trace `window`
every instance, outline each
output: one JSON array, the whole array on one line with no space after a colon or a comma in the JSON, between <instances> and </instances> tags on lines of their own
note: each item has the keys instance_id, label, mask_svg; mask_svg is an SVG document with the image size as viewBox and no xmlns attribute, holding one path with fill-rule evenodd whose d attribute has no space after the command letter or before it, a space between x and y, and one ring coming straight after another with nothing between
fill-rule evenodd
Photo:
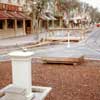
<instances>
[{"instance_id":1,"label":"window","mask_svg":"<svg viewBox=\"0 0 100 100\"><path fill-rule=\"evenodd\" d=\"M17 3L20 4L20 0L17 0Z\"/></svg>"},{"instance_id":2,"label":"window","mask_svg":"<svg viewBox=\"0 0 100 100\"><path fill-rule=\"evenodd\" d=\"M4 25L4 20L0 20L0 29L3 29Z\"/></svg>"},{"instance_id":3,"label":"window","mask_svg":"<svg viewBox=\"0 0 100 100\"><path fill-rule=\"evenodd\" d=\"M9 19L8 21L7 19L7 27L10 28L14 28L14 20Z\"/></svg>"},{"instance_id":4,"label":"window","mask_svg":"<svg viewBox=\"0 0 100 100\"><path fill-rule=\"evenodd\" d=\"M17 22L17 26L18 28L22 28L23 26L23 21L22 20L18 20Z\"/></svg>"},{"instance_id":5,"label":"window","mask_svg":"<svg viewBox=\"0 0 100 100\"><path fill-rule=\"evenodd\" d=\"M8 0L8 3L11 3L11 0Z\"/></svg>"}]
</instances>

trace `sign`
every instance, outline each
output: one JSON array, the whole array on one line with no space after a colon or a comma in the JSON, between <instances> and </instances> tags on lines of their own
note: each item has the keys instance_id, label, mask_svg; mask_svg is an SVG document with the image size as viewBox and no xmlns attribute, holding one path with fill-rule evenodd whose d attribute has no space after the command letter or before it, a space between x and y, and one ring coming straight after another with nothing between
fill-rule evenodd
<instances>
[{"instance_id":1,"label":"sign","mask_svg":"<svg viewBox=\"0 0 100 100\"><path fill-rule=\"evenodd\" d=\"M14 11L22 11L22 7L20 6L13 5L0 3L0 10L1 10Z\"/></svg>"}]
</instances>

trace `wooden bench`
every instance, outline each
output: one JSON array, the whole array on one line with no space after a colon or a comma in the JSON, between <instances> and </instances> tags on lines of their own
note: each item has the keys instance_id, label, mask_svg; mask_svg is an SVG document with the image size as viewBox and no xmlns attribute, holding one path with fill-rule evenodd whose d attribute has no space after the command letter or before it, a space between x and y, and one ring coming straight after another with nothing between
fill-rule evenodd
<instances>
[{"instance_id":1,"label":"wooden bench","mask_svg":"<svg viewBox=\"0 0 100 100\"><path fill-rule=\"evenodd\" d=\"M61 63L62 64L71 64L75 65L80 64L84 61L84 56L79 56L81 57L70 57L72 58L68 57L43 57L40 59L44 62L42 63L54 63L57 64L55 63L59 64Z\"/></svg>"}]
</instances>

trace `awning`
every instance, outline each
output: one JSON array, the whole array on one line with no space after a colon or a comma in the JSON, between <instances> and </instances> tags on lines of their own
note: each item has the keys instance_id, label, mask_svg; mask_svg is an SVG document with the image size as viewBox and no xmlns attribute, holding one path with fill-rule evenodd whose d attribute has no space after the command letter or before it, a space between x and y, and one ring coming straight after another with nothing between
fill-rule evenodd
<instances>
[{"instance_id":1,"label":"awning","mask_svg":"<svg viewBox=\"0 0 100 100\"><path fill-rule=\"evenodd\" d=\"M0 19L7 19L7 17L0 13Z\"/></svg>"},{"instance_id":2,"label":"awning","mask_svg":"<svg viewBox=\"0 0 100 100\"><path fill-rule=\"evenodd\" d=\"M16 12L4 11L0 11L0 19L22 19L20 20L25 19L32 19L30 17L25 15L24 13L20 12Z\"/></svg>"},{"instance_id":3,"label":"awning","mask_svg":"<svg viewBox=\"0 0 100 100\"><path fill-rule=\"evenodd\" d=\"M7 12L14 17L16 19L23 19L22 15L21 17L17 12Z\"/></svg>"},{"instance_id":4,"label":"awning","mask_svg":"<svg viewBox=\"0 0 100 100\"><path fill-rule=\"evenodd\" d=\"M14 16L10 15L8 12L4 11L0 11L0 19L14 19Z\"/></svg>"},{"instance_id":5,"label":"awning","mask_svg":"<svg viewBox=\"0 0 100 100\"><path fill-rule=\"evenodd\" d=\"M8 12L15 17L17 19L30 19L32 18L28 16L21 12Z\"/></svg>"},{"instance_id":6,"label":"awning","mask_svg":"<svg viewBox=\"0 0 100 100\"><path fill-rule=\"evenodd\" d=\"M76 17L70 18L70 20L81 20L83 18L79 16Z\"/></svg>"},{"instance_id":7,"label":"awning","mask_svg":"<svg viewBox=\"0 0 100 100\"><path fill-rule=\"evenodd\" d=\"M54 16L50 15L49 16L51 20L57 20Z\"/></svg>"},{"instance_id":8,"label":"awning","mask_svg":"<svg viewBox=\"0 0 100 100\"><path fill-rule=\"evenodd\" d=\"M27 14L21 13L23 12L18 12L18 14L22 16L26 19L31 19L31 17L26 15Z\"/></svg>"},{"instance_id":9,"label":"awning","mask_svg":"<svg viewBox=\"0 0 100 100\"><path fill-rule=\"evenodd\" d=\"M44 14L43 15L42 14L40 18L43 20L50 20L52 19Z\"/></svg>"}]
</instances>

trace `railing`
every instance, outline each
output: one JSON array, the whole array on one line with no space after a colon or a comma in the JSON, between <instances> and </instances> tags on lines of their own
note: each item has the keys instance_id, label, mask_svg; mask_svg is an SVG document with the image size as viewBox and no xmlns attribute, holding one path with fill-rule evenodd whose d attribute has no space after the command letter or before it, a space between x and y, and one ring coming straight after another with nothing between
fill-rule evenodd
<instances>
[{"instance_id":1,"label":"railing","mask_svg":"<svg viewBox=\"0 0 100 100\"><path fill-rule=\"evenodd\" d=\"M55 38L59 38L57 37L62 38L68 37L68 32L70 35L70 37L78 38L77 37L81 39L79 40L84 40L85 38L85 33L87 32L88 28L54 28L50 29L47 31L42 32L38 34L34 35L35 40L40 41L46 40L46 39L51 37Z\"/></svg>"}]
</instances>

